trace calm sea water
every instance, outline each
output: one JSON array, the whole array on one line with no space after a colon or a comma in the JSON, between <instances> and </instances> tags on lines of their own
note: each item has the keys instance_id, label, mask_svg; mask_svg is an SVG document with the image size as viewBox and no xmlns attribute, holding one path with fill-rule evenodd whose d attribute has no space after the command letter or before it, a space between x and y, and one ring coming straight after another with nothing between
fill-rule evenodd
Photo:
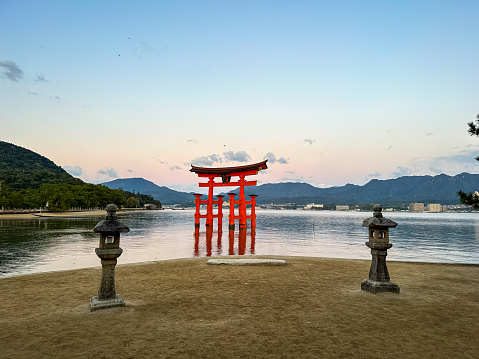
<instances>
[{"instance_id":1,"label":"calm sea water","mask_svg":"<svg viewBox=\"0 0 479 359\"><path fill-rule=\"evenodd\" d=\"M222 233L217 232L216 223L212 233L207 233L202 222L199 233L195 236L193 210L165 211L134 211L119 215L119 220L130 227L130 233L122 234L120 246L125 250L118 260L118 264L213 255L246 254L308 256L359 259L370 259L371 255L364 243L367 239L367 229L361 226L363 219L370 217L372 213L358 212L257 210L257 225L255 234L248 230L245 238L239 238L238 229L230 236L225 216ZM98 244L99 236L91 230L103 217L85 217L75 218L42 218L28 220L0 220L0 277L24 274L100 266L100 261L94 251ZM394 245L388 252L388 261L410 261L479 264L479 213L442 213L438 214L397 212L383 214L399 224L390 230L390 241Z\"/></svg>"}]
</instances>

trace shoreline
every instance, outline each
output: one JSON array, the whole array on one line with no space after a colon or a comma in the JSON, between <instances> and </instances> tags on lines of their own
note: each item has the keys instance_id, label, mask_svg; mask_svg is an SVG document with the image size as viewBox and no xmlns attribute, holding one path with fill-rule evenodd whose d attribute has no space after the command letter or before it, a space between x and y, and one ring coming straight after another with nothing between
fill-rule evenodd
<instances>
[{"instance_id":1,"label":"shoreline","mask_svg":"<svg viewBox=\"0 0 479 359\"><path fill-rule=\"evenodd\" d=\"M214 266L206 264L208 258L175 259L153 262L118 265L116 269L116 291L126 301L126 306L90 312L89 301L97 292L101 274L101 268L93 268L0 278L0 327L0 350L5 358L22 357L48 358L55 357L90 358L99 357L185 358L252 357L270 358L287 357L316 358L320 357L341 358L419 357L424 358L451 357L474 358L479 350L479 339L476 334L479 330L479 266L394 262L387 262L391 281L399 285L401 292L372 294L360 290L360 282L368 276L370 261L363 260L280 256L252 256L256 258L285 259L286 266Z\"/></svg>"},{"instance_id":2,"label":"shoreline","mask_svg":"<svg viewBox=\"0 0 479 359\"><path fill-rule=\"evenodd\" d=\"M40 218L59 217L64 218L71 217L94 216L99 216L107 214L105 210L86 210L84 211L52 212L40 212L18 213L12 213L14 214L0 212L0 219L29 219ZM479 211L465 211L429 212L426 211L422 212L398 211L385 211L385 213L395 213L393 214L401 213L424 214L462 214L479 213ZM348 211L326 210L317 211L311 210L300 210L303 211L308 211L312 213L331 212L363 213L370 213L370 211L356 211L352 210ZM147 211L142 208L123 208L116 213L120 214L133 211ZM194 211L194 207L188 208L164 208L161 210L167 210L178 211L189 210ZM269 209L258 207L257 210L274 211L283 211L279 209ZM285 211L297 211L295 210L285 209Z\"/></svg>"},{"instance_id":3,"label":"shoreline","mask_svg":"<svg viewBox=\"0 0 479 359\"><path fill-rule=\"evenodd\" d=\"M44 212L20 213L12 214L4 213L0 213L0 220L5 219L24 219L47 218L66 218L73 217L96 216L106 216L106 210L92 210L90 211L82 211L60 212ZM117 212L117 214L121 214L127 211L137 210L135 209L123 209Z\"/></svg>"},{"instance_id":4,"label":"shoreline","mask_svg":"<svg viewBox=\"0 0 479 359\"><path fill-rule=\"evenodd\" d=\"M138 262L124 263L119 262L116 266L116 268L139 266L181 261L185 261L202 259L206 260L211 259L265 259L288 258L296 259L300 260L305 259L336 261L342 261L346 262L353 261L360 262L371 263L371 259L364 259L325 257L297 256L291 255L291 256L267 254L255 255L248 254L244 255L239 255L234 255L216 256L204 257L206 256L198 257L172 258ZM17 278L25 276L44 275L68 272L88 270L101 269L101 263L93 266L78 268L53 270L28 273L10 274L4 276L0 276L0 281L9 278ZM461 263L439 262L420 262L387 260L387 266L391 263L420 266L439 266L464 267L479 268L479 263Z\"/></svg>"}]
</instances>

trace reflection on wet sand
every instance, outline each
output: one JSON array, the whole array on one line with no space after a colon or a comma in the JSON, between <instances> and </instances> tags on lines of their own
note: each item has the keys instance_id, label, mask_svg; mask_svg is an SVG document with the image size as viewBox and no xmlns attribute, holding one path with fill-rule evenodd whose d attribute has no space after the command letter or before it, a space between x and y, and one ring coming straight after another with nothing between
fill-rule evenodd
<instances>
[{"instance_id":1,"label":"reflection on wet sand","mask_svg":"<svg viewBox=\"0 0 479 359\"><path fill-rule=\"evenodd\" d=\"M245 229L240 229L237 233L233 230L228 230L228 249L222 247L222 237L223 231L213 231L211 226L206 226L206 232L200 232L199 227L195 228L195 233L194 256L198 257L203 256L209 257L213 255L236 255L255 254L255 230L253 227L251 230ZM215 241L212 240L214 236ZM248 239L249 241L249 247L248 244Z\"/></svg>"}]
</instances>

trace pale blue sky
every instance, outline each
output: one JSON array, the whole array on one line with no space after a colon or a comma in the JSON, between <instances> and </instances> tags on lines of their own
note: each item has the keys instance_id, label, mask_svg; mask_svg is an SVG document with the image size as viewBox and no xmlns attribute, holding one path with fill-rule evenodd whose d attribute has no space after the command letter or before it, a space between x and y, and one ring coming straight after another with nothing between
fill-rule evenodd
<instances>
[{"instance_id":1,"label":"pale blue sky","mask_svg":"<svg viewBox=\"0 0 479 359\"><path fill-rule=\"evenodd\" d=\"M260 182L301 181L320 186L363 184L372 178L383 179L406 175L477 173L479 165L474 159L479 151L479 140L468 136L466 122L473 121L479 110L479 1L22 1L0 0L0 139L38 152L86 180L96 182L121 177L143 177L158 184L181 190L196 190L198 180L188 171L191 163L212 166L252 163L269 157L269 170L258 177Z\"/></svg>"}]
</instances>

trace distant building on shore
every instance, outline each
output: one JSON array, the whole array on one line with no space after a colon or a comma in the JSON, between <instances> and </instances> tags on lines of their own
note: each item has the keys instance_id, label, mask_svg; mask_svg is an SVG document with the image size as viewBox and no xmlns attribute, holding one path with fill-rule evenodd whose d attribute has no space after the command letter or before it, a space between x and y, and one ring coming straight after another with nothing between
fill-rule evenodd
<instances>
[{"instance_id":1,"label":"distant building on shore","mask_svg":"<svg viewBox=\"0 0 479 359\"><path fill-rule=\"evenodd\" d=\"M145 204L143 208L146 210L156 210L159 208L154 204Z\"/></svg>"},{"instance_id":2,"label":"distant building on shore","mask_svg":"<svg viewBox=\"0 0 479 359\"><path fill-rule=\"evenodd\" d=\"M304 208L306 210L322 209L324 206L323 204L319 204L309 203L311 204L307 204Z\"/></svg>"},{"instance_id":3,"label":"distant building on shore","mask_svg":"<svg viewBox=\"0 0 479 359\"><path fill-rule=\"evenodd\" d=\"M430 212L437 213L442 212L442 208L441 204L428 204L427 207L427 211Z\"/></svg>"},{"instance_id":4,"label":"distant building on shore","mask_svg":"<svg viewBox=\"0 0 479 359\"><path fill-rule=\"evenodd\" d=\"M349 211L349 206L347 205L337 205L336 207L336 211Z\"/></svg>"},{"instance_id":5,"label":"distant building on shore","mask_svg":"<svg viewBox=\"0 0 479 359\"><path fill-rule=\"evenodd\" d=\"M425 206L424 208L424 203L410 203L409 206L409 211L412 212L424 212Z\"/></svg>"}]
</instances>

